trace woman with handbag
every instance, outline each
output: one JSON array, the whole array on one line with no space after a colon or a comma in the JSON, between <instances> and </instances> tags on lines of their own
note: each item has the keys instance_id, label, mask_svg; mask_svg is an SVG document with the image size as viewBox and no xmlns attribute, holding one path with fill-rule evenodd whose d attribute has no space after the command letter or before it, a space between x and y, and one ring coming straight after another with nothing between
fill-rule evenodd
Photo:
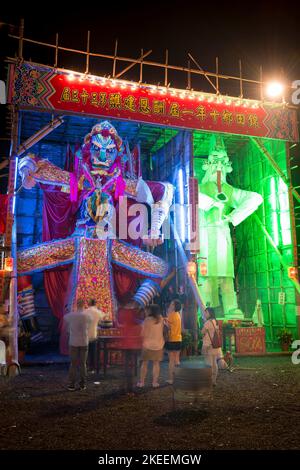
<instances>
[{"instance_id":1,"label":"woman with handbag","mask_svg":"<svg viewBox=\"0 0 300 470\"><path fill-rule=\"evenodd\" d=\"M215 313L213 309L208 307L204 312L205 320L204 325L201 331L203 338L202 353L204 356L206 364L211 366L212 370L212 382L215 387L218 373L218 364L217 362L219 357L222 356L221 341L219 332L219 328L215 317Z\"/></svg>"},{"instance_id":2,"label":"woman with handbag","mask_svg":"<svg viewBox=\"0 0 300 470\"><path fill-rule=\"evenodd\" d=\"M155 388L159 387L159 382L158 382L160 370L160 362L163 358L163 352L164 342L163 331L164 323L159 306L152 304L146 310L148 315L146 317L143 324L141 334L143 339L142 352L142 357L141 355L142 362L140 372L140 379L136 386L140 388L144 387L148 369L148 362L153 361L153 368L152 387Z\"/></svg>"}]
</instances>

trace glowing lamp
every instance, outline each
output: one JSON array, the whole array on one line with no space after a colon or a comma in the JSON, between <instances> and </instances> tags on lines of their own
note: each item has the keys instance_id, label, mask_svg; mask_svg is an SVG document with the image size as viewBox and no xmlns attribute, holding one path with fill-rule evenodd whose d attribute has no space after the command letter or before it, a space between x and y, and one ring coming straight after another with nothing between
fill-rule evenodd
<instances>
[{"instance_id":1,"label":"glowing lamp","mask_svg":"<svg viewBox=\"0 0 300 470\"><path fill-rule=\"evenodd\" d=\"M75 79L75 75L72 73L71 72L68 76L68 80L71 81L73 81Z\"/></svg>"},{"instance_id":2,"label":"glowing lamp","mask_svg":"<svg viewBox=\"0 0 300 470\"><path fill-rule=\"evenodd\" d=\"M293 267L293 266L288 268L288 277L291 279L297 279L298 276L297 267Z\"/></svg>"},{"instance_id":3,"label":"glowing lamp","mask_svg":"<svg viewBox=\"0 0 300 470\"><path fill-rule=\"evenodd\" d=\"M207 274L207 264L205 262L201 262L200 265L200 272L201 276L206 276Z\"/></svg>"},{"instance_id":4,"label":"glowing lamp","mask_svg":"<svg viewBox=\"0 0 300 470\"><path fill-rule=\"evenodd\" d=\"M12 272L13 270L13 259L12 257L8 257L6 258L5 259L4 266L4 270L7 272Z\"/></svg>"},{"instance_id":5,"label":"glowing lamp","mask_svg":"<svg viewBox=\"0 0 300 470\"><path fill-rule=\"evenodd\" d=\"M191 261L190 260L187 264L186 270L187 268L187 273L190 277L194 277L196 274L197 270L197 266L195 262Z\"/></svg>"},{"instance_id":6,"label":"glowing lamp","mask_svg":"<svg viewBox=\"0 0 300 470\"><path fill-rule=\"evenodd\" d=\"M271 98L275 98L281 96L283 92L284 88L282 83L275 81L268 83L266 90L266 94Z\"/></svg>"}]
</instances>

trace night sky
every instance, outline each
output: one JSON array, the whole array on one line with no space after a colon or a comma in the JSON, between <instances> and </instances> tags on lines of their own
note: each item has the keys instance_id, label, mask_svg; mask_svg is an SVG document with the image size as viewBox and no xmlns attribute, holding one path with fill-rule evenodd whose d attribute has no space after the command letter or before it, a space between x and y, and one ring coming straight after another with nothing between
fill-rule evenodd
<instances>
[{"instance_id":1,"label":"night sky","mask_svg":"<svg viewBox=\"0 0 300 470\"><path fill-rule=\"evenodd\" d=\"M14 25L18 24L20 16L25 18L25 35L36 39L54 42L56 32L59 32L60 41L64 46L85 49L87 29L91 29L91 50L113 54L115 38L119 38L119 55L138 57L141 47L145 50L153 49L151 59L164 62L164 49L169 48L169 63L179 65L187 65L187 52L191 53L204 69L214 71L215 57L219 57L221 73L238 75L238 59L242 60L244 77L259 79L259 67L262 63L265 78L278 77L283 71L289 80L300 79L300 12L299 3L288 1L276 4L270 1L211 2L173 1L122 2L106 1L90 2L86 0L80 5L73 3L62 8L61 3L47 2L40 2L35 6L26 6L23 10L16 6L8 8L0 15L1 21ZM45 52L29 49L31 60L43 59ZM79 70L83 69L77 59L68 56L67 61ZM180 85L178 77L169 77L173 84ZM107 69L107 73L111 73L111 65L104 65ZM102 72L95 65L93 73ZM187 86L184 79L182 86ZM154 81L160 79L153 76Z\"/></svg>"}]
</instances>

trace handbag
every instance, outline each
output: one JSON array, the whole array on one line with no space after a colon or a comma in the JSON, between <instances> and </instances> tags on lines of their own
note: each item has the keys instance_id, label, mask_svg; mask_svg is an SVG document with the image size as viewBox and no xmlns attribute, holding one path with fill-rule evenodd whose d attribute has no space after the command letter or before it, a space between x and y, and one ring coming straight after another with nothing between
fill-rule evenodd
<instances>
[{"instance_id":1,"label":"handbag","mask_svg":"<svg viewBox=\"0 0 300 470\"><path fill-rule=\"evenodd\" d=\"M164 322L163 331L163 335L165 343L169 341L169 339L170 327L165 323Z\"/></svg>"},{"instance_id":2,"label":"handbag","mask_svg":"<svg viewBox=\"0 0 300 470\"><path fill-rule=\"evenodd\" d=\"M217 349L222 347L222 345L221 338L219 332L216 328L213 321L211 320L214 327L214 333L212 339L209 332L208 330L207 330L211 343L213 349Z\"/></svg>"}]
</instances>

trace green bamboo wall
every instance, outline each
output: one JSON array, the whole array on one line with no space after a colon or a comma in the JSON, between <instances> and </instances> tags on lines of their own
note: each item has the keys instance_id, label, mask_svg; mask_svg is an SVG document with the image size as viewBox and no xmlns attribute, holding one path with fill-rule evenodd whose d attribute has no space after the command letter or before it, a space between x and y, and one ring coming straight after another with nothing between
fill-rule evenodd
<instances>
[{"instance_id":1,"label":"green bamboo wall","mask_svg":"<svg viewBox=\"0 0 300 470\"><path fill-rule=\"evenodd\" d=\"M254 216L251 216L232 231L234 246L236 273L236 283L239 306L244 312L246 317L252 317L257 299L261 299L268 351L279 349L277 334L279 330L285 327L296 337L296 294L287 272L282 266L277 255L267 241L256 221ZM294 266L292 239L290 225L290 212L287 188L281 178L277 176L271 165L250 140L244 137L232 136L225 136L224 140L233 166L233 171L226 180L235 187L260 193L264 199L264 203L256 212L280 251L287 265ZM194 144L194 166L195 176L201 180L203 175L201 156L205 155L206 143L210 138L209 134L195 133ZM282 170L286 175L286 151L284 142L278 141L265 140L264 144ZM280 291L285 293L285 304L281 305L277 302Z\"/></svg>"}]
</instances>

